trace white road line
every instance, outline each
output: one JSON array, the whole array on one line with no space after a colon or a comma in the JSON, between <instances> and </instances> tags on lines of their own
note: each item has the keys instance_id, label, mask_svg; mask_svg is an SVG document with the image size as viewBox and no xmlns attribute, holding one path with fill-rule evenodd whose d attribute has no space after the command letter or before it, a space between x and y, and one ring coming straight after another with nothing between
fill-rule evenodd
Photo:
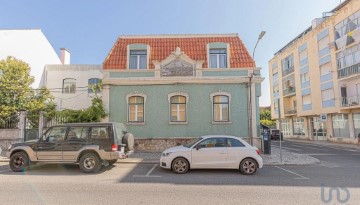
<instances>
[{"instance_id":1,"label":"white road line","mask_svg":"<svg viewBox=\"0 0 360 205\"><path fill-rule=\"evenodd\" d=\"M7 171L11 171L11 169L6 169L8 170L1 170L0 173L7 172Z\"/></svg>"},{"instance_id":2,"label":"white road line","mask_svg":"<svg viewBox=\"0 0 360 205\"><path fill-rule=\"evenodd\" d=\"M151 168L153 169L150 169L148 173L147 172L146 176L149 176L153 170L157 167L157 164L153 164L155 165Z\"/></svg>"},{"instance_id":3,"label":"white road line","mask_svg":"<svg viewBox=\"0 0 360 205\"><path fill-rule=\"evenodd\" d=\"M146 175L133 175L133 177L161 177L163 176L151 175L150 175L154 170L157 166L159 164L154 164L154 166L150 169Z\"/></svg>"},{"instance_id":4,"label":"white road line","mask_svg":"<svg viewBox=\"0 0 360 205\"><path fill-rule=\"evenodd\" d=\"M291 146L302 148L311 149L319 150L319 148L315 148L306 146L292 145Z\"/></svg>"},{"instance_id":5,"label":"white road line","mask_svg":"<svg viewBox=\"0 0 360 205\"><path fill-rule=\"evenodd\" d=\"M275 166L275 167L284 171L288 172L297 176L300 176L295 178L293 179L310 179L306 177L291 171L277 166Z\"/></svg>"},{"instance_id":6,"label":"white road line","mask_svg":"<svg viewBox=\"0 0 360 205\"><path fill-rule=\"evenodd\" d=\"M283 149L284 149L296 151L300 151L302 150L292 148L284 147L281 148ZM271 145L276 148L280 148L279 146Z\"/></svg>"}]
</instances>

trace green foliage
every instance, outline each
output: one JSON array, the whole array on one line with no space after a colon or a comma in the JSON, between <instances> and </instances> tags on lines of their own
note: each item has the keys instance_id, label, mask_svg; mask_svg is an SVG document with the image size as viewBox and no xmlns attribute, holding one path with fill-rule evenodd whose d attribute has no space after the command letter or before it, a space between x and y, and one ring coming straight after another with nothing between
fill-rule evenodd
<instances>
[{"instance_id":1,"label":"green foliage","mask_svg":"<svg viewBox=\"0 0 360 205\"><path fill-rule=\"evenodd\" d=\"M53 112L55 109L55 104L53 101L54 98L46 88L43 88L35 90L31 88L31 85L34 81L34 77L30 75L30 68L28 64L24 62L13 57L7 57L6 59L0 61L0 70L2 71L2 75L0 77L0 119L4 120L12 116L17 112L21 110L25 110L29 113L38 113L41 111Z\"/></svg>"},{"instance_id":2,"label":"green foliage","mask_svg":"<svg viewBox=\"0 0 360 205\"><path fill-rule=\"evenodd\" d=\"M64 123L71 123L92 122L100 122L102 118L106 117L106 113L103 105L102 100L100 97L96 97L92 100L92 104L89 108L82 110L72 110L68 109L64 110L54 113L55 114L49 117L54 117L54 115L56 115L56 117L61 118Z\"/></svg>"},{"instance_id":3,"label":"green foliage","mask_svg":"<svg viewBox=\"0 0 360 205\"><path fill-rule=\"evenodd\" d=\"M270 127L274 127L275 125L275 121L271 119L271 111L266 109L260 111L260 123L266 126Z\"/></svg>"}]
</instances>

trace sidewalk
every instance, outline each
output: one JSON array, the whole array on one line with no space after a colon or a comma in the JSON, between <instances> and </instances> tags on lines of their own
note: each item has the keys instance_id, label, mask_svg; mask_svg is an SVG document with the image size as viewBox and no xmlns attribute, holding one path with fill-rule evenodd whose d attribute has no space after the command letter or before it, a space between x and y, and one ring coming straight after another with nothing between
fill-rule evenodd
<instances>
[{"instance_id":1,"label":"sidewalk","mask_svg":"<svg viewBox=\"0 0 360 205\"><path fill-rule=\"evenodd\" d=\"M272 155L262 155L264 161L264 165L304 165L315 164L320 162L319 160L310 156L303 154L299 154L283 150L282 151L282 161L280 161L280 150L277 148L272 147L271 154ZM158 164L161 156L161 153L157 152L136 152L129 156L129 158L120 160L119 159L118 163L135 163L135 164L139 163L144 164L154 164L154 163ZM8 162L9 160L8 158L4 157L5 152L0 158L0 162Z\"/></svg>"}]
</instances>

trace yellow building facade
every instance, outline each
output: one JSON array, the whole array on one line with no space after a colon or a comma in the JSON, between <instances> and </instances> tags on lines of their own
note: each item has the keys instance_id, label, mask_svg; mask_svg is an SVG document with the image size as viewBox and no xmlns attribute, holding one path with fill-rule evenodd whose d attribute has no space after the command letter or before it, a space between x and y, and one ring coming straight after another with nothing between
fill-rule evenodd
<instances>
[{"instance_id":1,"label":"yellow building facade","mask_svg":"<svg viewBox=\"0 0 360 205\"><path fill-rule=\"evenodd\" d=\"M279 122L279 112L281 117L281 125L284 137L300 138L314 140L325 140L349 143L357 143L357 139L360 134L360 0L346 0L330 12L324 12L322 18L313 19L312 25L277 52L269 62L269 72L271 95L271 108L272 118Z\"/></svg>"}]
</instances>

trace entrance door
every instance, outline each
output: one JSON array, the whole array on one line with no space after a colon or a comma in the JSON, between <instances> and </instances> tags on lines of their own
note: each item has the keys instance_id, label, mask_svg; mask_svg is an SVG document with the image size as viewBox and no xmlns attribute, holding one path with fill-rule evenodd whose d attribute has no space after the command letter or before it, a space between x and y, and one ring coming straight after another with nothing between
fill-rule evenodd
<instances>
[{"instance_id":1,"label":"entrance door","mask_svg":"<svg viewBox=\"0 0 360 205\"><path fill-rule=\"evenodd\" d=\"M313 129L313 134L314 140L327 140L326 133L326 126L325 122L321 122L319 117L313 117L311 121L311 126Z\"/></svg>"},{"instance_id":2,"label":"entrance door","mask_svg":"<svg viewBox=\"0 0 360 205\"><path fill-rule=\"evenodd\" d=\"M40 141L35 145L34 149L36 153L38 160L43 161L61 160L63 159L62 154L62 145L64 142L67 130L67 127L59 126L58 127L54 127L47 131L46 135L45 133L46 138L45 139Z\"/></svg>"}]
</instances>

